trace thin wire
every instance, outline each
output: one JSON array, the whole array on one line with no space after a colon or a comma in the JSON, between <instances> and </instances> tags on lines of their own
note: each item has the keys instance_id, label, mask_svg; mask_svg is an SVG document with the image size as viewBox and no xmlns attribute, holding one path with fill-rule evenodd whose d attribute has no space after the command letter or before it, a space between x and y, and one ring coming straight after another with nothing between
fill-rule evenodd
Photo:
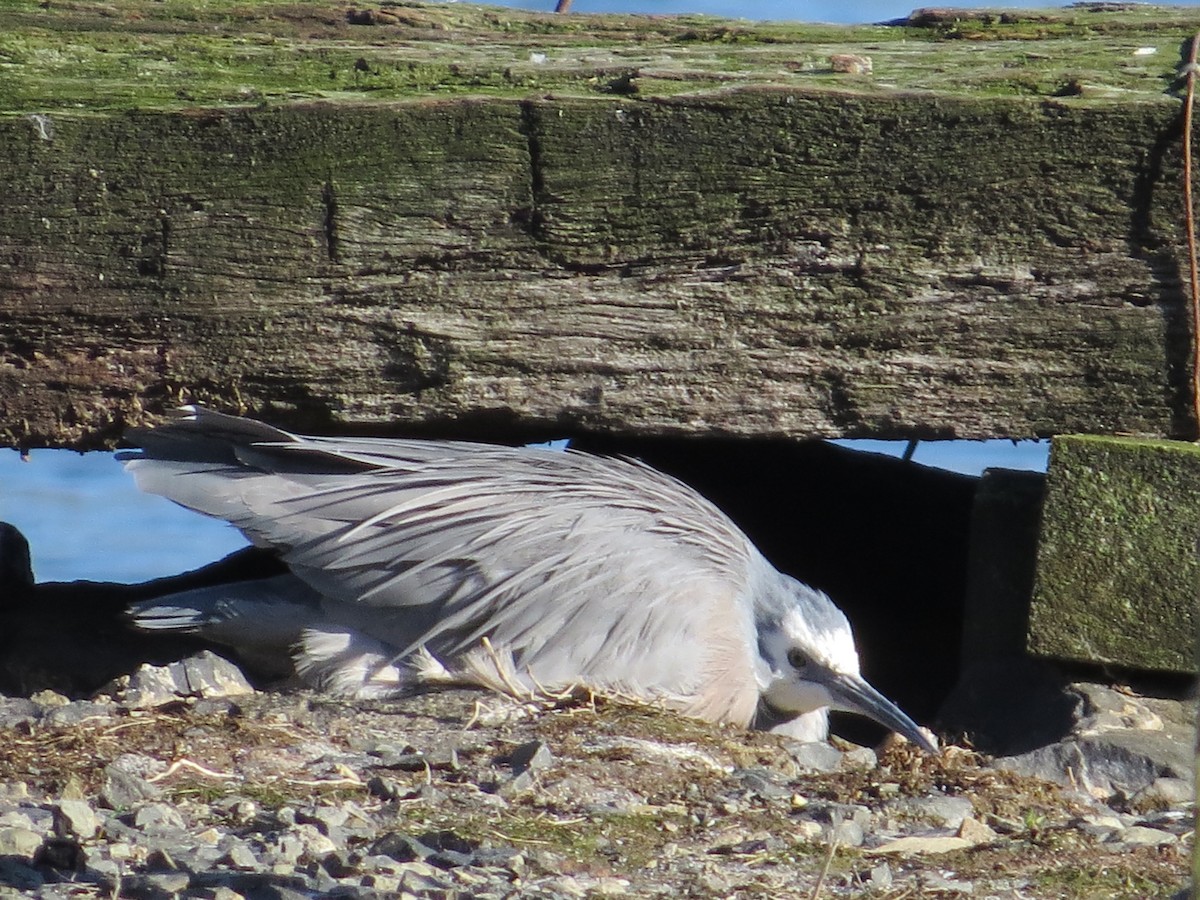
<instances>
[{"instance_id":1,"label":"thin wire","mask_svg":"<svg viewBox=\"0 0 1200 900\"><path fill-rule=\"evenodd\" d=\"M1191 138L1198 51L1200 47L1200 33L1192 39L1188 63L1186 67L1187 89L1184 111L1183 128L1183 168L1185 213L1190 273L1191 301L1191 318L1193 351L1192 370L1193 412L1197 430L1196 440L1200 440L1200 272L1197 261L1197 248L1192 195L1192 161Z\"/></svg>"}]
</instances>

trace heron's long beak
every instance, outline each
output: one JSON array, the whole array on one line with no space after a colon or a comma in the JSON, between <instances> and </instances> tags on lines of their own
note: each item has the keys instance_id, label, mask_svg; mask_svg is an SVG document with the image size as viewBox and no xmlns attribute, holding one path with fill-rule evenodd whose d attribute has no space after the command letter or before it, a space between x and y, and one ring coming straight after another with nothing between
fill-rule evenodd
<instances>
[{"instance_id":1,"label":"heron's long beak","mask_svg":"<svg viewBox=\"0 0 1200 900\"><path fill-rule=\"evenodd\" d=\"M932 740L919 730L918 726L894 704L859 676L832 673L824 683L833 698L832 709L864 715L892 730L931 753L938 753L938 747Z\"/></svg>"}]
</instances>

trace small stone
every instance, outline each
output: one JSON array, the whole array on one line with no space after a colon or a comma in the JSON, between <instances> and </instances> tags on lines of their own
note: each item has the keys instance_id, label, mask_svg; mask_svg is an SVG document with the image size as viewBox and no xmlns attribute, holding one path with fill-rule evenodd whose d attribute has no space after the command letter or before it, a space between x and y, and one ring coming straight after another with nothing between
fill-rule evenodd
<instances>
[{"instance_id":1,"label":"small stone","mask_svg":"<svg viewBox=\"0 0 1200 900\"><path fill-rule=\"evenodd\" d=\"M7 730L12 730L31 727L43 714L38 705L28 698L0 698L0 729Z\"/></svg>"},{"instance_id":2,"label":"small stone","mask_svg":"<svg viewBox=\"0 0 1200 900\"><path fill-rule=\"evenodd\" d=\"M968 798L959 796L947 796L940 793L927 796L907 798L889 804L889 810L903 816L928 822L939 827L950 829L958 829L965 818L974 814L974 806Z\"/></svg>"},{"instance_id":3,"label":"small stone","mask_svg":"<svg viewBox=\"0 0 1200 900\"><path fill-rule=\"evenodd\" d=\"M322 831L325 835L329 835L332 830L340 829L349 819L349 812L339 807L323 805L306 810L297 811L297 822L304 824L313 824Z\"/></svg>"},{"instance_id":4,"label":"small stone","mask_svg":"<svg viewBox=\"0 0 1200 900\"><path fill-rule=\"evenodd\" d=\"M320 858L336 849L334 842L314 825L310 824L298 824L293 831L295 838L301 843L303 856L310 860Z\"/></svg>"},{"instance_id":5,"label":"small stone","mask_svg":"<svg viewBox=\"0 0 1200 900\"><path fill-rule=\"evenodd\" d=\"M63 837L73 837L83 841L91 840L101 829L101 821L88 802L81 800L62 800L53 805L55 816L55 833Z\"/></svg>"},{"instance_id":6,"label":"small stone","mask_svg":"<svg viewBox=\"0 0 1200 900\"><path fill-rule=\"evenodd\" d=\"M995 831L986 824L972 817L964 817L958 828L957 836L968 841L973 845L994 843L999 837Z\"/></svg>"},{"instance_id":7,"label":"small stone","mask_svg":"<svg viewBox=\"0 0 1200 900\"><path fill-rule=\"evenodd\" d=\"M32 818L25 813L10 809L0 814L0 828L12 827L30 830L34 830L34 824Z\"/></svg>"},{"instance_id":8,"label":"small stone","mask_svg":"<svg viewBox=\"0 0 1200 900\"><path fill-rule=\"evenodd\" d=\"M109 809L120 810L160 797L162 793L160 788L143 778L122 769L114 764L105 767L103 783L98 798L100 804Z\"/></svg>"},{"instance_id":9,"label":"small stone","mask_svg":"<svg viewBox=\"0 0 1200 900\"><path fill-rule=\"evenodd\" d=\"M858 847L862 845L865 839L864 829L857 822L851 821L844 821L830 826L825 839L831 843L835 843L841 847Z\"/></svg>"},{"instance_id":10,"label":"small stone","mask_svg":"<svg viewBox=\"0 0 1200 900\"><path fill-rule=\"evenodd\" d=\"M1195 799L1196 792L1193 783L1186 779L1167 777L1160 777L1156 780L1131 798L1136 808L1144 808L1149 805L1180 806Z\"/></svg>"},{"instance_id":11,"label":"small stone","mask_svg":"<svg viewBox=\"0 0 1200 900\"><path fill-rule=\"evenodd\" d=\"M184 820L174 807L164 803L151 803L141 807L134 813L133 820L134 827L146 831L171 831L180 830L186 827Z\"/></svg>"},{"instance_id":12,"label":"small stone","mask_svg":"<svg viewBox=\"0 0 1200 900\"><path fill-rule=\"evenodd\" d=\"M111 716L116 709L115 704L81 700L71 702L63 706L58 706L47 711L42 720L43 725L52 728L73 728L90 719L107 718Z\"/></svg>"},{"instance_id":13,"label":"small stone","mask_svg":"<svg viewBox=\"0 0 1200 900\"><path fill-rule=\"evenodd\" d=\"M809 820L802 820L795 825L795 833L798 838L805 841L815 841L823 835L824 829L819 823Z\"/></svg>"},{"instance_id":14,"label":"small stone","mask_svg":"<svg viewBox=\"0 0 1200 900\"><path fill-rule=\"evenodd\" d=\"M210 651L203 651L195 656L163 666L142 665L126 679L117 684L114 691L124 706L137 709L152 708L184 698L222 698L250 694L255 691L236 666Z\"/></svg>"},{"instance_id":15,"label":"small stone","mask_svg":"<svg viewBox=\"0 0 1200 900\"><path fill-rule=\"evenodd\" d=\"M440 869L450 869L471 864L474 855L453 850L440 850L426 857L426 862Z\"/></svg>"},{"instance_id":16,"label":"small stone","mask_svg":"<svg viewBox=\"0 0 1200 900\"><path fill-rule=\"evenodd\" d=\"M1129 846L1161 846L1178 842L1178 837L1165 831L1140 825L1132 825L1119 834L1118 840L1122 843Z\"/></svg>"},{"instance_id":17,"label":"small stone","mask_svg":"<svg viewBox=\"0 0 1200 900\"><path fill-rule=\"evenodd\" d=\"M254 871L259 867L258 860L248 846L242 840L233 840L226 846L224 855L220 857L219 862L232 868L247 871Z\"/></svg>"},{"instance_id":18,"label":"small stone","mask_svg":"<svg viewBox=\"0 0 1200 900\"><path fill-rule=\"evenodd\" d=\"M71 702L68 697L52 690L46 689L32 694L29 699L38 706L44 709L66 706Z\"/></svg>"},{"instance_id":19,"label":"small stone","mask_svg":"<svg viewBox=\"0 0 1200 900\"><path fill-rule=\"evenodd\" d=\"M517 866L521 855L519 850L513 847L501 846L499 847L482 847L475 850L473 865L484 867L502 867L510 870Z\"/></svg>"},{"instance_id":20,"label":"small stone","mask_svg":"<svg viewBox=\"0 0 1200 900\"><path fill-rule=\"evenodd\" d=\"M0 857L12 856L32 859L42 844L43 837L27 828L17 827L0 827Z\"/></svg>"},{"instance_id":21,"label":"small stone","mask_svg":"<svg viewBox=\"0 0 1200 900\"><path fill-rule=\"evenodd\" d=\"M869 885L874 889L886 891L891 888L893 881L893 877L891 868L886 862L882 862L871 869L867 880Z\"/></svg>"},{"instance_id":22,"label":"small stone","mask_svg":"<svg viewBox=\"0 0 1200 900\"><path fill-rule=\"evenodd\" d=\"M370 778L367 783L366 788L369 795L386 801L398 799L407 792L407 788L401 785L394 779L377 775Z\"/></svg>"},{"instance_id":23,"label":"small stone","mask_svg":"<svg viewBox=\"0 0 1200 900\"><path fill-rule=\"evenodd\" d=\"M338 879L342 879L357 875L362 871L361 863L363 858L359 853L343 848L338 848L324 857L321 861L321 865L330 876Z\"/></svg>"},{"instance_id":24,"label":"small stone","mask_svg":"<svg viewBox=\"0 0 1200 900\"><path fill-rule=\"evenodd\" d=\"M823 742L788 742L786 748L795 763L802 772L832 773L838 771L842 764L843 754L830 744Z\"/></svg>"},{"instance_id":25,"label":"small stone","mask_svg":"<svg viewBox=\"0 0 1200 900\"><path fill-rule=\"evenodd\" d=\"M970 840L955 836L905 836L885 843L866 852L872 855L882 855L889 854L902 855L936 854L965 849L971 846Z\"/></svg>"},{"instance_id":26,"label":"small stone","mask_svg":"<svg viewBox=\"0 0 1200 900\"><path fill-rule=\"evenodd\" d=\"M733 777L742 784L747 791L769 800L779 800L791 798L791 791L780 783L774 774L764 769L739 769L732 773Z\"/></svg>"},{"instance_id":27,"label":"small stone","mask_svg":"<svg viewBox=\"0 0 1200 900\"><path fill-rule=\"evenodd\" d=\"M543 741L531 741L516 748L509 756L508 761L515 776L527 771L532 772L543 770L551 766L554 761L554 757L549 748Z\"/></svg>"},{"instance_id":28,"label":"small stone","mask_svg":"<svg viewBox=\"0 0 1200 900\"><path fill-rule=\"evenodd\" d=\"M1171 833L1181 837L1195 830L1195 820L1194 813L1189 809L1171 809L1147 816L1141 820L1132 824L1142 825Z\"/></svg>"},{"instance_id":29,"label":"small stone","mask_svg":"<svg viewBox=\"0 0 1200 900\"><path fill-rule=\"evenodd\" d=\"M400 862L408 862L416 860L423 860L435 851L413 836L392 832L381 837L371 845L370 854L374 856L382 855Z\"/></svg>"},{"instance_id":30,"label":"small stone","mask_svg":"<svg viewBox=\"0 0 1200 900\"><path fill-rule=\"evenodd\" d=\"M843 753L843 765L848 768L855 769L875 769L878 764L878 757L875 751L868 747L856 747Z\"/></svg>"}]
</instances>

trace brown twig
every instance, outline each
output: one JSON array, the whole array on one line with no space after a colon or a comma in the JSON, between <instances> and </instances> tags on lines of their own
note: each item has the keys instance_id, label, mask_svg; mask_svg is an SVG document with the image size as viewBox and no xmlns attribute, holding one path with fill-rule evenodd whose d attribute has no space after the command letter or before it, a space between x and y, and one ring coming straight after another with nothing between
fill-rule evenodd
<instances>
[{"instance_id":1,"label":"brown twig","mask_svg":"<svg viewBox=\"0 0 1200 900\"><path fill-rule=\"evenodd\" d=\"M1198 51L1200 47L1200 33L1192 39L1188 63L1184 68L1187 84L1183 121L1183 169L1185 213L1190 274L1192 339L1193 347L1192 372L1193 410L1197 431L1196 439L1200 441L1200 272L1197 261L1197 251L1192 192L1191 138Z\"/></svg>"},{"instance_id":2,"label":"brown twig","mask_svg":"<svg viewBox=\"0 0 1200 900\"><path fill-rule=\"evenodd\" d=\"M835 822L830 837L830 841L824 863L816 883L810 895L809 900L818 900L831 867L835 855L838 848L838 841L836 831L836 827L837 823Z\"/></svg>"}]
</instances>

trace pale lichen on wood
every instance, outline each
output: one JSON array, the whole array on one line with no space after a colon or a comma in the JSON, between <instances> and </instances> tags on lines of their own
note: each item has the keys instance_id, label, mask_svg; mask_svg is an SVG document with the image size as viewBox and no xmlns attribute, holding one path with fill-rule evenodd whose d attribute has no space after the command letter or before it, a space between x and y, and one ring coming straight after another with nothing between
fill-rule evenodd
<instances>
[{"instance_id":1,"label":"pale lichen on wood","mask_svg":"<svg viewBox=\"0 0 1200 900\"><path fill-rule=\"evenodd\" d=\"M383 430L405 424L497 433L511 426L701 434L1016 437L1072 430L1190 435L1186 315L1180 283L1178 100L1168 94L1181 38L1200 26L1200 10L1056 13L854 28L664 18L551 16L462 6L390 5L373 10L299 4L178 4L122 0L101 6L22 3L0 12L0 51L10 72L0 87L0 196L0 436L9 445L98 445L160 407L193 398L303 427ZM871 75L833 75L827 59L840 51L872 57Z\"/></svg>"}]
</instances>

